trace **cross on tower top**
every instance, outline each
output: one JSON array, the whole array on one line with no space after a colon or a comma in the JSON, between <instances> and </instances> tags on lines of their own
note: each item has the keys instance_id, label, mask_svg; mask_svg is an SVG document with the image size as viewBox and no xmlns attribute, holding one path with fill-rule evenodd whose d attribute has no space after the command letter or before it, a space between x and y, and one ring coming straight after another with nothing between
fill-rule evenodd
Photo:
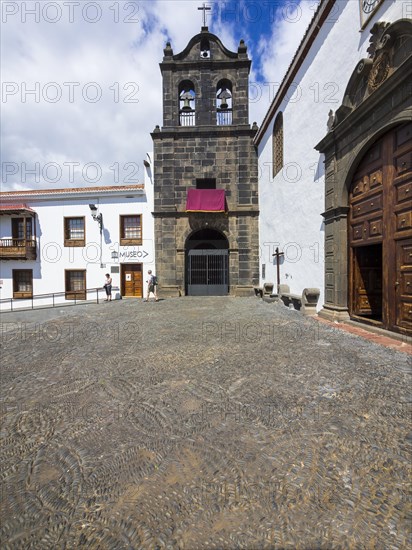
<instances>
[{"instance_id":1,"label":"cross on tower top","mask_svg":"<svg viewBox=\"0 0 412 550\"><path fill-rule=\"evenodd\" d=\"M203 3L203 7L198 7L198 11L199 10L203 11L203 27L206 27L206 11L211 11L211 7L206 7L206 5L207 4Z\"/></svg>"}]
</instances>

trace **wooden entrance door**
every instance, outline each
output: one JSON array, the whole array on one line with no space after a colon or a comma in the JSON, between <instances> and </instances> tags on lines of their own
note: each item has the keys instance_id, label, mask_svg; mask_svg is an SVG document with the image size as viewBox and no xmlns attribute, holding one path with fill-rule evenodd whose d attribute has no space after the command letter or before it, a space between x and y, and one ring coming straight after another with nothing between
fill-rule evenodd
<instances>
[{"instance_id":1,"label":"wooden entrance door","mask_svg":"<svg viewBox=\"0 0 412 550\"><path fill-rule=\"evenodd\" d=\"M358 315L362 315L370 319L381 321L383 314L382 276L383 272L382 265L382 244L376 244L368 246L354 248L353 253L353 260L354 278L353 285L354 289L353 302L353 312Z\"/></svg>"},{"instance_id":2,"label":"wooden entrance door","mask_svg":"<svg viewBox=\"0 0 412 550\"><path fill-rule=\"evenodd\" d=\"M349 200L350 209L349 216L349 309L352 317L382 326L388 329L407 334L412 332L412 133L412 124L409 123L398 127L386 134L372 146L359 165L352 182Z\"/></svg>"},{"instance_id":3,"label":"wooden entrance door","mask_svg":"<svg viewBox=\"0 0 412 550\"><path fill-rule=\"evenodd\" d=\"M396 324L407 331L412 331L412 239L406 239L398 242L396 252L396 280L395 284L396 288L396 300L398 304Z\"/></svg>"},{"instance_id":4,"label":"wooden entrance door","mask_svg":"<svg viewBox=\"0 0 412 550\"><path fill-rule=\"evenodd\" d=\"M143 287L142 280L143 282L142 271L142 264L135 263L137 264L121 264L121 288L122 296L129 297L136 297L141 298L143 295Z\"/></svg>"}]
</instances>

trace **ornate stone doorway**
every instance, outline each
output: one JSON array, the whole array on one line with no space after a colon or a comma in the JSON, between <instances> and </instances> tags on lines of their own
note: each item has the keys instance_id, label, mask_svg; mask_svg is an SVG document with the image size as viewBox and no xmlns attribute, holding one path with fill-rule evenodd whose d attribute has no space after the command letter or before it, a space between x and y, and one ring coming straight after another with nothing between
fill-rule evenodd
<instances>
[{"instance_id":1,"label":"ornate stone doorway","mask_svg":"<svg viewBox=\"0 0 412 550\"><path fill-rule=\"evenodd\" d=\"M229 290L229 246L226 237L218 231L213 229L202 229L192 234L187 240L186 245L186 295L193 296L218 296L227 295Z\"/></svg>"},{"instance_id":2,"label":"ornate stone doorway","mask_svg":"<svg viewBox=\"0 0 412 550\"><path fill-rule=\"evenodd\" d=\"M411 206L412 188L412 123L396 127L382 137L369 149L360 162L353 177L349 197L348 241L349 245L349 314L353 319L360 320L399 332L407 332L412 329L412 210Z\"/></svg>"},{"instance_id":3,"label":"ornate stone doorway","mask_svg":"<svg viewBox=\"0 0 412 550\"><path fill-rule=\"evenodd\" d=\"M325 155L325 301L319 314L329 319L343 321L353 318L407 335L412 334L412 215L411 203L412 183L412 136L410 90L412 74L412 22L404 18L391 24L380 22L372 27L368 57L359 61L350 78L340 107L330 117L327 134L315 148Z\"/></svg>"}]
</instances>

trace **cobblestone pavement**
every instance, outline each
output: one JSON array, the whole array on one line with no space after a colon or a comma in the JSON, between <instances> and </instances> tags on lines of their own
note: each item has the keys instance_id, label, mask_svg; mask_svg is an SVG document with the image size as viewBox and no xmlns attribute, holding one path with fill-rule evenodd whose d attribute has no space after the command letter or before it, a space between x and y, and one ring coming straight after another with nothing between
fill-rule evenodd
<instances>
[{"instance_id":1,"label":"cobblestone pavement","mask_svg":"<svg viewBox=\"0 0 412 550\"><path fill-rule=\"evenodd\" d=\"M56 549L85 547L95 549L178 549L349 548L393 549L410 547L410 447L411 443L410 356L300 315L279 304L268 304L258 298L181 298L146 304L135 300L3 315L2 352L1 540L2 548Z\"/></svg>"}]
</instances>

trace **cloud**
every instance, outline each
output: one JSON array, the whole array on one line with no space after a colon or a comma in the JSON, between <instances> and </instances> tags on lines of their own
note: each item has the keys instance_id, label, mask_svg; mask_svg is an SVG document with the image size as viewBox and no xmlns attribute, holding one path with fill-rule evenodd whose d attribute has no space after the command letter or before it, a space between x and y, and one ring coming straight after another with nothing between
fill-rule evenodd
<instances>
[{"instance_id":1,"label":"cloud","mask_svg":"<svg viewBox=\"0 0 412 550\"><path fill-rule=\"evenodd\" d=\"M193 35L200 31L201 15L198 10L199 2L194 0L111 1L19 2L5 0L1 3L2 13L2 136L2 190L142 183L143 179L143 157L153 148L150 133L156 125L162 125L162 82L159 66L167 40L171 41L175 54L183 50ZM229 49L236 51L240 38L244 38L253 61L251 80L261 84L278 80L288 65L309 21L310 9L305 6L300 19L293 23L286 21L278 9L272 23L263 11L258 22L255 16L256 6L243 0L239 3L206 2L214 9L207 17L207 24ZM270 103L266 100L251 103L251 120L261 121ZM258 29L268 25L273 36L260 35Z\"/></svg>"},{"instance_id":2,"label":"cloud","mask_svg":"<svg viewBox=\"0 0 412 550\"><path fill-rule=\"evenodd\" d=\"M301 0L300 2L293 0L277 5L270 14L270 32L262 37L252 45L252 56L255 61L251 78L251 82L256 83L252 86L251 95L251 116L253 120L262 121L284 76L311 21L318 6L314 0Z\"/></svg>"},{"instance_id":3,"label":"cloud","mask_svg":"<svg viewBox=\"0 0 412 550\"><path fill-rule=\"evenodd\" d=\"M281 82L287 70L317 8L317 4L310 0L302 0L299 2L289 2L284 6L277 9L274 22L272 23L271 36L262 38L258 44L257 52L260 59L260 70L264 79L271 82L274 81Z\"/></svg>"},{"instance_id":4,"label":"cloud","mask_svg":"<svg viewBox=\"0 0 412 550\"><path fill-rule=\"evenodd\" d=\"M143 180L142 162L146 152L153 148L150 133L157 124L162 125L162 84L159 66L167 39L171 39L176 53L185 47L192 35L200 31L200 18L195 1L109 2L62 2L59 21L51 22L59 14L54 2L2 2L2 48L3 56L2 119L2 190L139 183ZM86 3L90 6L88 11L82 11Z\"/></svg>"}]
</instances>

